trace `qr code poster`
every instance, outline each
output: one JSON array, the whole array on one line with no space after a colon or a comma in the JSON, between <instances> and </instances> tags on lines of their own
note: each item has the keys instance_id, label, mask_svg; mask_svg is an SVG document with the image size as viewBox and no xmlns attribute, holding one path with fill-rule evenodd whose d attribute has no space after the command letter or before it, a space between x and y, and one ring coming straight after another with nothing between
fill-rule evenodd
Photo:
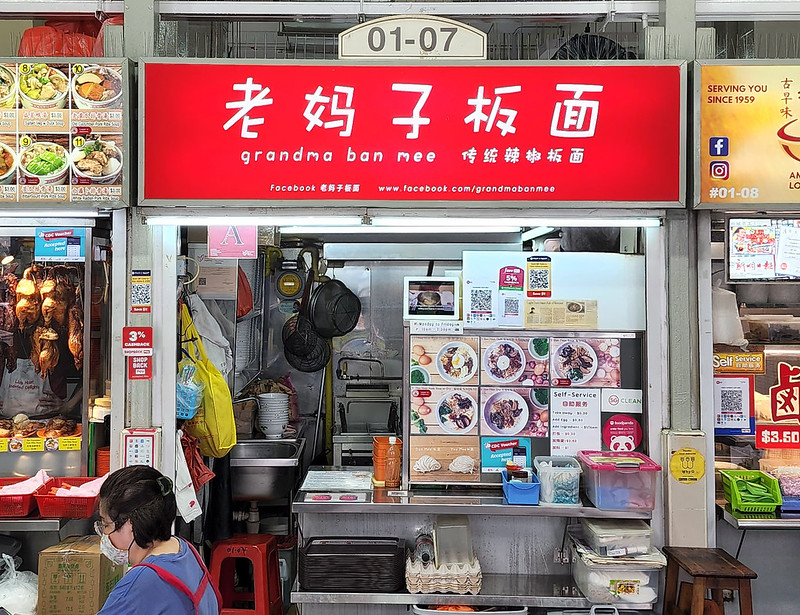
<instances>
[{"instance_id":1,"label":"qr code poster","mask_svg":"<svg viewBox=\"0 0 800 615\"><path fill-rule=\"evenodd\" d=\"M526 284L528 297L550 297L552 293L552 262L550 256L532 256L528 258L527 267L527 277Z\"/></svg>"},{"instance_id":2,"label":"qr code poster","mask_svg":"<svg viewBox=\"0 0 800 615\"><path fill-rule=\"evenodd\" d=\"M750 376L715 376L713 380L713 392L714 426L716 435L731 435L754 434L754 378Z\"/></svg>"},{"instance_id":3,"label":"qr code poster","mask_svg":"<svg viewBox=\"0 0 800 615\"><path fill-rule=\"evenodd\" d=\"M131 275L130 308L131 313L150 313L152 304L152 280L151 271L147 270L134 270Z\"/></svg>"}]
</instances>

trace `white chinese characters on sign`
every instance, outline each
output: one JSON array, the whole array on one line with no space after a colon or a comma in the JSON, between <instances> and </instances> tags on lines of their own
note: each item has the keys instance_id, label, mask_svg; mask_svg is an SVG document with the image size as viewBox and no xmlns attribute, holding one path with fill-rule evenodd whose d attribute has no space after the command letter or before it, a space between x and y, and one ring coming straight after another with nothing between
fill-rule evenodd
<instances>
[{"instance_id":1,"label":"white chinese characters on sign","mask_svg":"<svg viewBox=\"0 0 800 615\"><path fill-rule=\"evenodd\" d=\"M473 123L473 132L480 132L481 123L485 122L485 132L490 132L495 125L499 128L502 136L516 132L513 122L518 112L514 109L501 108L502 95L522 92L521 86L507 86L494 88L495 99L493 100L484 97L484 86L479 86L476 97L468 100L468 104L474 108L473 112L463 119L465 124ZM488 115L484 112L484 108L491 104L491 109ZM506 120L497 120L498 115L502 116Z\"/></svg>"},{"instance_id":2,"label":"white chinese characters on sign","mask_svg":"<svg viewBox=\"0 0 800 615\"><path fill-rule=\"evenodd\" d=\"M422 109L426 102L432 90L433 85L397 83L392 84L392 91L408 92L421 94L412 112L412 117L397 117L393 118L392 123L396 125L406 125L411 126L411 130L406 134L407 139L419 139L419 129L421 125L430 125L431 119L426 117L421 117Z\"/></svg>"},{"instance_id":3,"label":"white chinese characters on sign","mask_svg":"<svg viewBox=\"0 0 800 615\"><path fill-rule=\"evenodd\" d=\"M351 137L355 111L352 107L352 103L354 91L353 87L336 85L333 89L334 93L331 97L323 95L323 86L318 86L314 93L306 94L305 99L309 102L302 116L308 120L306 130L310 132L314 127L333 128L344 128L339 132L340 136ZM324 121L320 119L328 103L330 103L329 116L334 117L344 116L345 119L339 119ZM340 94L344 96L344 104L340 106Z\"/></svg>"},{"instance_id":4,"label":"white chinese characters on sign","mask_svg":"<svg viewBox=\"0 0 800 615\"><path fill-rule=\"evenodd\" d=\"M260 125L264 123L264 118L251 118L248 114L257 107L270 105L274 103L272 98L266 98L270 91L270 88L254 83L252 77L248 77L247 82L233 85L233 91L244 91L244 100L240 101L235 101L226 103L226 109L239 109L223 126L224 130L228 130L240 120L242 121L241 130L241 134L242 138L258 138L258 133L250 129L254 126ZM257 93L255 97L252 95Z\"/></svg>"},{"instance_id":5,"label":"white chinese characters on sign","mask_svg":"<svg viewBox=\"0 0 800 615\"><path fill-rule=\"evenodd\" d=\"M561 91L573 92L573 98L556 103L551 124L550 136L577 138L594 136L599 108L599 101L580 99L584 93L603 92L603 86L599 85L575 84L556 84L556 90Z\"/></svg>"}]
</instances>

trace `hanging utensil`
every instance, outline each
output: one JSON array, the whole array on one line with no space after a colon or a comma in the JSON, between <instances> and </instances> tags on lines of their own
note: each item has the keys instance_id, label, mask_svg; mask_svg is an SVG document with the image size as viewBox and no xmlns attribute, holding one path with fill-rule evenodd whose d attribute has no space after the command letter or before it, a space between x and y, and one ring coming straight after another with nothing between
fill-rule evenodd
<instances>
[{"instance_id":1,"label":"hanging utensil","mask_svg":"<svg viewBox=\"0 0 800 615\"><path fill-rule=\"evenodd\" d=\"M320 336L328 339L345 335L355 328L361 315L361 303L358 297L345 284L338 280L332 279L318 286L312 293L309 302L307 314L315 329Z\"/></svg>"}]
</instances>

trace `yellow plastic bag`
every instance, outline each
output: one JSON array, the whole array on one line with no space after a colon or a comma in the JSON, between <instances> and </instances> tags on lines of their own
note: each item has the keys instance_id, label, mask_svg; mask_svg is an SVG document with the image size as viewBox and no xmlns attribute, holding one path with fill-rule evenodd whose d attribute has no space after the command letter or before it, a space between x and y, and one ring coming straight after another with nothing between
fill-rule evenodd
<instances>
[{"instance_id":1,"label":"yellow plastic bag","mask_svg":"<svg viewBox=\"0 0 800 615\"><path fill-rule=\"evenodd\" d=\"M181 345L182 349L194 363L197 369L193 378L204 385L202 404L196 416L186 423L186 432L198 438L200 451L204 455L217 458L224 457L237 442L231 393L226 381L219 370L208 359L198 333L193 323L188 307L184 303L181 318L182 332Z\"/></svg>"}]
</instances>

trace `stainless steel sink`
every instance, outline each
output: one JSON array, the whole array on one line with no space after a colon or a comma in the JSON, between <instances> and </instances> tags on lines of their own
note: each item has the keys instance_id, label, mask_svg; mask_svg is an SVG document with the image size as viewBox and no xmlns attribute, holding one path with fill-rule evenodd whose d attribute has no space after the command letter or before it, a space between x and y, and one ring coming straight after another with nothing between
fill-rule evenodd
<instances>
[{"instance_id":1,"label":"stainless steel sink","mask_svg":"<svg viewBox=\"0 0 800 615\"><path fill-rule=\"evenodd\" d=\"M291 441L248 440L239 441L231 451L231 475L233 499L239 501L268 501L285 500L290 497L298 476L305 439Z\"/></svg>"}]
</instances>

